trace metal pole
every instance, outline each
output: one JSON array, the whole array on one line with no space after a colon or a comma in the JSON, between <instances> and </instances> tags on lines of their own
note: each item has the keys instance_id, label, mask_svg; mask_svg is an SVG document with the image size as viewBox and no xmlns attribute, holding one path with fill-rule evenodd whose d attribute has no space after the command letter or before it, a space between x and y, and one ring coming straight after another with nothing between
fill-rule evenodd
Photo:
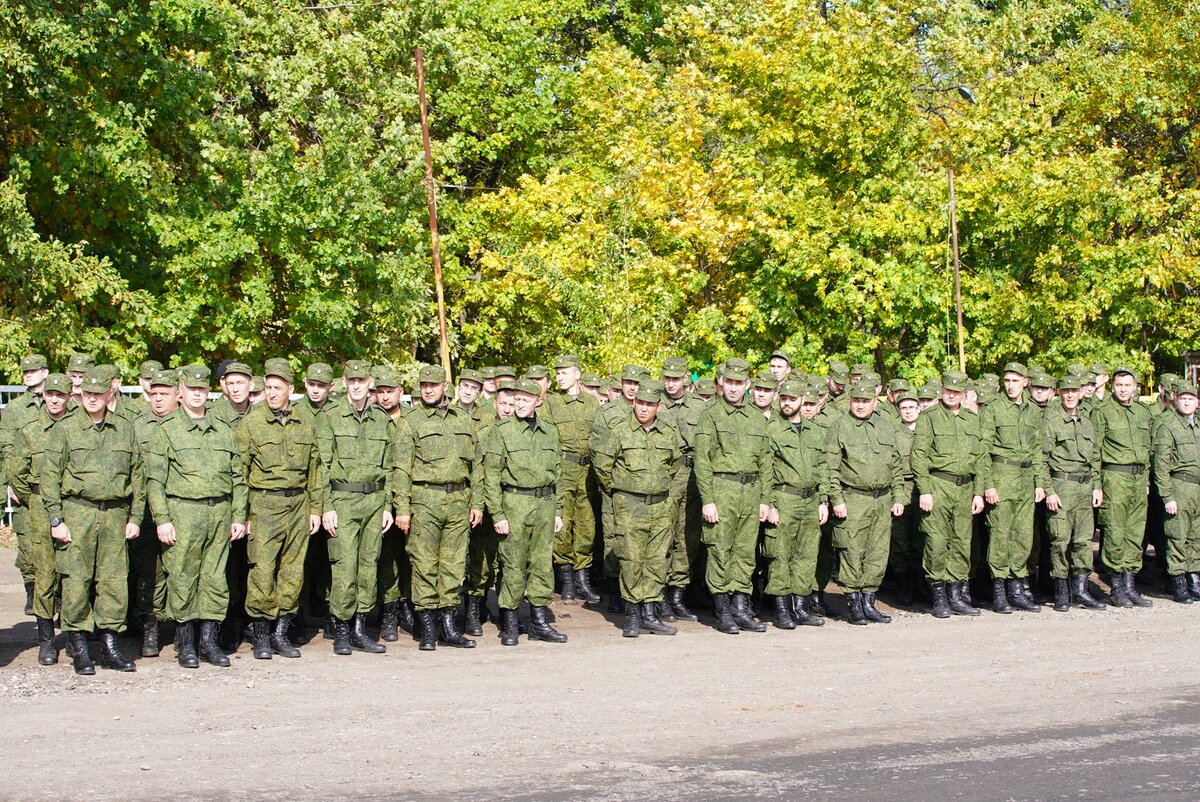
<instances>
[{"instance_id":1,"label":"metal pole","mask_svg":"<svg viewBox=\"0 0 1200 802\"><path fill-rule=\"evenodd\" d=\"M423 148L425 164L425 177L435 283L438 311L441 362L448 379L452 379L451 374L444 294L437 217L435 186L433 177L430 139L427 112L422 49L416 47L415 52Z\"/></svg>"},{"instance_id":2,"label":"metal pole","mask_svg":"<svg viewBox=\"0 0 1200 802\"><path fill-rule=\"evenodd\" d=\"M965 373L965 357L963 313L960 276L960 263L956 211L956 202L953 167L948 167L947 171L949 186L949 212L953 261L953 278L956 312L958 356L959 370Z\"/></svg>"}]
</instances>

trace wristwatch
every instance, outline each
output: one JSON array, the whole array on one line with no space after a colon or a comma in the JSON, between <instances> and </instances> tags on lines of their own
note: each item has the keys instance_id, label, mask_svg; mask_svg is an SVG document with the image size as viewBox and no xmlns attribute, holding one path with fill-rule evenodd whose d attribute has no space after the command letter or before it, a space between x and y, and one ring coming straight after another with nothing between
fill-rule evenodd
<instances>
[{"instance_id":1,"label":"wristwatch","mask_svg":"<svg viewBox=\"0 0 1200 802\"><path fill-rule=\"evenodd\" d=\"M59 517L60 518L54 518L50 519L50 523L51 527L55 527L60 525L63 523L63 519Z\"/></svg>"}]
</instances>

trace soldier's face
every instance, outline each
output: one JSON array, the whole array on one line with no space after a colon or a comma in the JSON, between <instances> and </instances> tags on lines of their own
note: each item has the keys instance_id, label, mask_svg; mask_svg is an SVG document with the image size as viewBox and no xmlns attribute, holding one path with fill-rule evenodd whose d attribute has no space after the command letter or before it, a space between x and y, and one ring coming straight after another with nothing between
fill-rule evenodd
<instances>
[{"instance_id":1,"label":"soldier's face","mask_svg":"<svg viewBox=\"0 0 1200 802\"><path fill-rule=\"evenodd\" d=\"M48 369L38 369L23 372L23 383L27 388L34 389L41 387L49 373Z\"/></svg>"},{"instance_id":2,"label":"soldier's face","mask_svg":"<svg viewBox=\"0 0 1200 802\"><path fill-rule=\"evenodd\" d=\"M85 374L83 372L75 371L69 371L67 374L72 384L73 392L78 393L79 391Z\"/></svg>"},{"instance_id":3,"label":"soldier's face","mask_svg":"<svg viewBox=\"0 0 1200 802\"><path fill-rule=\"evenodd\" d=\"M1081 394L1080 389L1061 389L1057 391L1065 411L1072 412L1077 408Z\"/></svg>"},{"instance_id":4,"label":"soldier's face","mask_svg":"<svg viewBox=\"0 0 1200 802\"><path fill-rule=\"evenodd\" d=\"M621 379L621 395L627 400L632 403L640 385L639 381Z\"/></svg>"},{"instance_id":5,"label":"soldier's face","mask_svg":"<svg viewBox=\"0 0 1200 802\"><path fill-rule=\"evenodd\" d=\"M439 404L444 396L446 386L446 382L421 382L419 385L419 391L423 400L426 404L433 405Z\"/></svg>"},{"instance_id":6,"label":"soldier's face","mask_svg":"<svg viewBox=\"0 0 1200 802\"><path fill-rule=\"evenodd\" d=\"M1003 377L1004 391L1006 395L1010 400L1017 401L1021 398L1023 392L1028 383L1028 379L1015 372L1006 372Z\"/></svg>"},{"instance_id":7,"label":"soldier's face","mask_svg":"<svg viewBox=\"0 0 1200 802\"><path fill-rule=\"evenodd\" d=\"M496 394L498 382L495 378L485 378L483 381L483 389L486 394L494 396Z\"/></svg>"},{"instance_id":8,"label":"soldier's face","mask_svg":"<svg viewBox=\"0 0 1200 802\"><path fill-rule=\"evenodd\" d=\"M918 402L913 400L905 400L900 403L897 409L902 422L906 424L910 424L917 420L920 413L920 408Z\"/></svg>"},{"instance_id":9,"label":"soldier's face","mask_svg":"<svg viewBox=\"0 0 1200 802\"><path fill-rule=\"evenodd\" d=\"M803 401L800 408L801 414L806 420L812 420L818 415L822 406L822 401Z\"/></svg>"},{"instance_id":10,"label":"soldier's face","mask_svg":"<svg viewBox=\"0 0 1200 802\"><path fill-rule=\"evenodd\" d=\"M159 413L155 408L156 414L164 415L178 407L181 402L191 414L203 414L206 404L209 391L207 387L190 387L181 385L176 393L161 400L166 407L166 412ZM155 401L152 396L151 403L153 409ZM153 389L175 389L173 388L161 388L157 387Z\"/></svg>"},{"instance_id":11,"label":"soldier's face","mask_svg":"<svg viewBox=\"0 0 1200 802\"><path fill-rule=\"evenodd\" d=\"M276 376L269 376L264 378L264 393L266 403L269 409L276 411L290 408L290 395L293 389L291 384ZM249 381L247 381L247 395L249 388Z\"/></svg>"},{"instance_id":12,"label":"soldier's face","mask_svg":"<svg viewBox=\"0 0 1200 802\"><path fill-rule=\"evenodd\" d=\"M586 386L582 386L582 391L600 400L601 398L600 392L598 387L593 387L584 385ZM603 400L607 400L606 395Z\"/></svg>"},{"instance_id":13,"label":"soldier's face","mask_svg":"<svg viewBox=\"0 0 1200 802\"><path fill-rule=\"evenodd\" d=\"M849 404L851 412L857 418L864 419L870 416L875 410L878 400L876 397L866 398L852 397Z\"/></svg>"},{"instance_id":14,"label":"soldier's face","mask_svg":"<svg viewBox=\"0 0 1200 802\"><path fill-rule=\"evenodd\" d=\"M1093 397L1096 389L1096 383L1089 382L1082 385L1081 390L1081 398L1089 398Z\"/></svg>"},{"instance_id":15,"label":"soldier's face","mask_svg":"<svg viewBox=\"0 0 1200 802\"><path fill-rule=\"evenodd\" d=\"M235 373L226 375L224 384L225 390L225 394L229 401L235 404L240 404L244 403L248 400L251 389L251 378L242 373Z\"/></svg>"},{"instance_id":16,"label":"soldier's face","mask_svg":"<svg viewBox=\"0 0 1200 802\"><path fill-rule=\"evenodd\" d=\"M722 393L724 398L728 403L736 405L741 404L744 400L746 389L748 385L748 380L737 380L725 378L722 384Z\"/></svg>"},{"instance_id":17,"label":"soldier's face","mask_svg":"<svg viewBox=\"0 0 1200 802\"><path fill-rule=\"evenodd\" d=\"M81 398L83 406L88 413L93 414L97 413L106 407L110 393L99 393L84 391Z\"/></svg>"},{"instance_id":18,"label":"soldier's face","mask_svg":"<svg viewBox=\"0 0 1200 802\"><path fill-rule=\"evenodd\" d=\"M935 406L938 402L938 398L919 399L919 409L923 412Z\"/></svg>"},{"instance_id":19,"label":"soldier's face","mask_svg":"<svg viewBox=\"0 0 1200 802\"><path fill-rule=\"evenodd\" d=\"M538 401L540 400L538 396L522 391L517 391L513 393L513 397L515 408L514 412L520 418L528 418L533 415Z\"/></svg>"},{"instance_id":20,"label":"soldier's face","mask_svg":"<svg viewBox=\"0 0 1200 802\"><path fill-rule=\"evenodd\" d=\"M1176 395L1174 403L1176 408L1180 414L1191 417L1196 412L1198 401L1197 396L1190 393Z\"/></svg>"},{"instance_id":21,"label":"soldier's face","mask_svg":"<svg viewBox=\"0 0 1200 802\"><path fill-rule=\"evenodd\" d=\"M1137 384L1133 376L1126 373L1121 373L1113 382L1113 394L1120 403L1125 404L1129 404L1136 393L1137 388Z\"/></svg>"},{"instance_id":22,"label":"soldier's face","mask_svg":"<svg viewBox=\"0 0 1200 802\"><path fill-rule=\"evenodd\" d=\"M549 388L550 382L549 376L545 377L533 379L541 389L541 396L544 398Z\"/></svg>"},{"instance_id":23,"label":"soldier's face","mask_svg":"<svg viewBox=\"0 0 1200 802\"><path fill-rule=\"evenodd\" d=\"M515 400L513 392L509 391L502 391L497 394L495 401L495 412L498 420L510 417L514 412L516 408Z\"/></svg>"},{"instance_id":24,"label":"soldier's face","mask_svg":"<svg viewBox=\"0 0 1200 802\"><path fill-rule=\"evenodd\" d=\"M576 386L581 375L581 369L571 366L555 368L555 379L559 390L568 391Z\"/></svg>"},{"instance_id":25,"label":"soldier's face","mask_svg":"<svg viewBox=\"0 0 1200 802\"><path fill-rule=\"evenodd\" d=\"M827 377L827 386L828 384L830 394L835 397L839 396L844 392L845 384L837 382L833 379Z\"/></svg>"},{"instance_id":26,"label":"soldier's face","mask_svg":"<svg viewBox=\"0 0 1200 802\"><path fill-rule=\"evenodd\" d=\"M659 402L650 402L639 399L634 399L634 415L638 422L644 427L651 425L655 421L659 407Z\"/></svg>"},{"instance_id":27,"label":"soldier's face","mask_svg":"<svg viewBox=\"0 0 1200 802\"><path fill-rule=\"evenodd\" d=\"M1039 404L1047 404L1054 394L1053 388L1036 386L1032 386L1030 390L1032 398Z\"/></svg>"},{"instance_id":28,"label":"soldier's face","mask_svg":"<svg viewBox=\"0 0 1200 802\"><path fill-rule=\"evenodd\" d=\"M782 395L779 398L780 408L784 416L788 418L794 418L801 410L802 404L801 400L797 397Z\"/></svg>"},{"instance_id":29,"label":"soldier's face","mask_svg":"<svg viewBox=\"0 0 1200 802\"><path fill-rule=\"evenodd\" d=\"M176 409L179 405L180 389L173 385L153 385L148 392L148 399L151 410L157 417L163 417ZM206 391L203 396L207 397Z\"/></svg>"},{"instance_id":30,"label":"soldier's face","mask_svg":"<svg viewBox=\"0 0 1200 802\"><path fill-rule=\"evenodd\" d=\"M44 395L44 400L47 411L50 415L56 417L62 414L65 410L70 397L68 394L57 391L47 391Z\"/></svg>"},{"instance_id":31,"label":"soldier's face","mask_svg":"<svg viewBox=\"0 0 1200 802\"><path fill-rule=\"evenodd\" d=\"M664 377L662 378L665 393L670 397L674 399L681 398L686 389L686 377Z\"/></svg>"},{"instance_id":32,"label":"soldier's face","mask_svg":"<svg viewBox=\"0 0 1200 802\"><path fill-rule=\"evenodd\" d=\"M376 404L389 413L398 406L403 392L402 387L378 387L376 390Z\"/></svg>"},{"instance_id":33,"label":"soldier's face","mask_svg":"<svg viewBox=\"0 0 1200 802\"><path fill-rule=\"evenodd\" d=\"M943 388L942 395L943 403L951 409L957 409L962 403L967 394L967 391L960 391Z\"/></svg>"},{"instance_id":34,"label":"soldier's face","mask_svg":"<svg viewBox=\"0 0 1200 802\"><path fill-rule=\"evenodd\" d=\"M781 382L786 378L790 371L790 366L787 361L779 357L774 357L769 361L768 368L769 372L776 378L776 380Z\"/></svg>"},{"instance_id":35,"label":"soldier's face","mask_svg":"<svg viewBox=\"0 0 1200 802\"><path fill-rule=\"evenodd\" d=\"M371 380L370 378L344 378L348 400L357 405L366 401L369 395Z\"/></svg>"},{"instance_id":36,"label":"soldier's face","mask_svg":"<svg viewBox=\"0 0 1200 802\"><path fill-rule=\"evenodd\" d=\"M322 404L328 399L333 384L315 380L304 380L306 397L314 404Z\"/></svg>"},{"instance_id":37,"label":"soldier's face","mask_svg":"<svg viewBox=\"0 0 1200 802\"><path fill-rule=\"evenodd\" d=\"M756 387L752 390L753 403L758 409L765 409L770 407L774 400L776 391L772 389Z\"/></svg>"},{"instance_id":38,"label":"soldier's face","mask_svg":"<svg viewBox=\"0 0 1200 802\"><path fill-rule=\"evenodd\" d=\"M461 380L457 387L457 396L460 403L464 405L469 405L475 402L479 397L483 388L480 383L470 380Z\"/></svg>"}]
</instances>

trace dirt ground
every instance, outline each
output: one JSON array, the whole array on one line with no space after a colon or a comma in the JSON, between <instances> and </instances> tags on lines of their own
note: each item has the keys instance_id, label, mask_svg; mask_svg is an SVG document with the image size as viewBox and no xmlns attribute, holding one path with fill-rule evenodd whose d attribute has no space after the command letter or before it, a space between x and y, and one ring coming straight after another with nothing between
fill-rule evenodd
<instances>
[{"instance_id":1,"label":"dirt ground","mask_svg":"<svg viewBox=\"0 0 1200 802\"><path fill-rule=\"evenodd\" d=\"M319 637L305 646L299 660L254 661L244 644L230 668L179 669L170 646L158 658L138 659L137 673L75 677L64 654L53 668L36 665L34 619L22 615L22 588L8 548L0 550L0 720L5 728L0 797L25 800L129 797L197 799L499 798L612 799L673 798L672 790L738 780L738 797L773 797L784 793L769 777L704 768L706 759L721 754L811 754L814 760L873 745L904 753L911 745L935 739L1000 736L1031 728L1081 724L1094 731L1195 693L1200 677L1200 605L1182 606L1160 597L1152 609L1023 613L937 620L927 614L899 611L892 625L856 627L837 621L820 628L721 635L705 615L699 623L682 623L678 636L623 639L615 619L574 602L553 605L568 644L528 643L502 649L490 624L476 649L423 653L406 637L382 655L335 656Z\"/></svg>"}]
</instances>

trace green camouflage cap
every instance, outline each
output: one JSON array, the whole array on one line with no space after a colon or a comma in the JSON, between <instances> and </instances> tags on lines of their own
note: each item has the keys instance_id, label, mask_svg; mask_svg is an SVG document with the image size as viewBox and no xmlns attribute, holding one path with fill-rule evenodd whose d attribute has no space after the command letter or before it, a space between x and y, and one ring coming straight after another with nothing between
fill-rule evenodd
<instances>
[{"instance_id":1,"label":"green camouflage cap","mask_svg":"<svg viewBox=\"0 0 1200 802\"><path fill-rule=\"evenodd\" d=\"M882 384L882 378L880 374L874 371L868 370L863 373L860 380L865 382L869 382L873 385L878 386Z\"/></svg>"},{"instance_id":2,"label":"green camouflage cap","mask_svg":"<svg viewBox=\"0 0 1200 802\"><path fill-rule=\"evenodd\" d=\"M749 371L740 364L734 364L734 360L730 360L725 365L721 375L724 380L737 382L746 381L750 379Z\"/></svg>"},{"instance_id":3,"label":"green camouflage cap","mask_svg":"<svg viewBox=\"0 0 1200 802\"><path fill-rule=\"evenodd\" d=\"M1183 379L1177 379L1174 384L1174 396L1186 395L1200 396L1195 385Z\"/></svg>"},{"instance_id":4,"label":"green camouflage cap","mask_svg":"<svg viewBox=\"0 0 1200 802\"><path fill-rule=\"evenodd\" d=\"M1097 375L1104 375L1106 376L1110 375L1109 365L1097 362L1090 366L1090 372Z\"/></svg>"},{"instance_id":5,"label":"green camouflage cap","mask_svg":"<svg viewBox=\"0 0 1200 802\"><path fill-rule=\"evenodd\" d=\"M710 379L700 379L695 382L694 389L697 394L702 395L714 395L716 391L715 382Z\"/></svg>"},{"instance_id":6,"label":"green camouflage cap","mask_svg":"<svg viewBox=\"0 0 1200 802\"><path fill-rule=\"evenodd\" d=\"M668 357L664 362L661 369L661 376L665 378L682 378L689 375L688 363L686 359L682 357Z\"/></svg>"},{"instance_id":7,"label":"green camouflage cap","mask_svg":"<svg viewBox=\"0 0 1200 802\"><path fill-rule=\"evenodd\" d=\"M522 378L529 379L547 379L550 375L550 369L543 365L531 365L525 372Z\"/></svg>"},{"instance_id":8,"label":"green camouflage cap","mask_svg":"<svg viewBox=\"0 0 1200 802\"><path fill-rule=\"evenodd\" d=\"M1025 366L1018 362L1008 362L1004 367L1002 372L1006 374L1009 373L1014 373L1023 377L1028 377L1031 373Z\"/></svg>"},{"instance_id":9,"label":"green camouflage cap","mask_svg":"<svg viewBox=\"0 0 1200 802\"><path fill-rule=\"evenodd\" d=\"M483 381L483 377L480 371L474 369L467 368L460 370L459 378L459 382L466 381L474 382L482 386Z\"/></svg>"},{"instance_id":10,"label":"green camouflage cap","mask_svg":"<svg viewBox=\"0 0 1200 802\"><path fill-rule=\"evenodd\" d=\"M342 376L343 380L348 379L369 379L373 376L372 366L369 362L362 360L350 360L344 363Z\"/></svg>"},{"instance_id":11,"label":"green camouflage cap","mask_svg":"<svg viewBox=\"0 0 1200 802\"><path fill-rule=\"evenodd\" d=\"M1162 373L1159 380L1160 385L1165 386L1171 382L1179 378L1177 374L1171 373Z\"/></svg>"},{"instance_id":12,"label":"green camouflage cap","mask_svg":"<svg viewBox=\"0 0 1200 802\"><path fill-rule=\"evenodd\" d=\"M557 357L553 364L555 369L572 367L579 368L581 367L581 360L577 355L571 354L565 354Z\"/></svg>"},{"instance_id":13,"label":"green camouflage cap","mask_svg":"<svg viewBox=\"0 0 1200 802\"><path fill-rule=\"evenodd\" d=\"M1034 374L1030 377L1030 387L1053 388L1058 384L1053 377L1048 374L1043 372Z\"/></svg>"},{"instance_id":14,"label":"green camouflage cap","mask_svg":"<svg viewBox=\"0 0 1200 802\"><path fill-rule=\"evenodd\" d=\"M861 376L872 371L872 367L864 363L855 363L849 370L849 375L857 375Z\"/></svg>"},{"instance_id":15,"label":"green camouflage cap","mask_svg":"<svg viewBox=\"0 0 1200 802\"><path fill-rule=\"evenodd\" d=\"M447 381L447 376L445 371L441 366L433 365L425 365L419 370L418 379L418 383L442 383Z\"/></svg>"},{"instance_id":16,"label":"green camouflage cap","mask_svg":"<svg viewBox=\"0 0 1200 802\"><path fill-rule=\"evenodd\" d=\"M43 392L53 391L68 395L72 393L72 385L69 377L62 373L52 373L47 376L43 386Z\"/></svg>"},{"instance_id":17,"label":"green camouflage cap","mask_svg":"<svg viewBox=\"0 0 1200 802\"><path fill-rule=\"evenodd\" d=\"M39 354L29 354L22 358L19 369L23 372L48 369L48 362L46 356Z\"/></svg>"},{"instance_id":18,"label":"green camouflage cap","mask_svg":"<svg viewBox=\"0 0 1200 802\"><path fill-rule=\"evenodd\" d=\"M209 389L211 385L211 372L209 368L203 365L198 365L194 364L179 368L178 373L178 378L180 383L187 387Z\"/></svg>"},{"instance_id":19,"label":"green camouflage cap","mask_svg":"<svg viewBox=\"0 0 1200 802\"><path fill-rule=\"evenodd\" d=\"M644 402L662 402L663 385L661 381L655 380L647 380L640 383L635 398Z\"/></svg>"},{"instance_id":20,"label":"green camouflage cap","mask_svg":"<svg viewBox=\"0 0 1200 802\"><path fill-rule=\"evenodd\" d=\"M801 398L809 394L811 385L799 380L788 379L780 383L778 390L779 395L788 397Z\"/></svg>"},{"instance_id":21,"label":"green camouflage cap","mask_svg":"<svg viewBox=\"0 0 1200 802\"><path fill-rule=\"evenodd\" d=\"M845 384L848 380L849 372L849 368L844 362L838 361L831 361L828 366L827 377L838 384Z\"/></svg>"},{"instance_id":22,"label":"green camouflage cap","mask_svg":"<svg viewBox=\"0 0 1200 802\"><path fill-rule=\"evenodd\" d=\"M516 380L506 379L498 382L497 391L508 391L510 392L515 390Z\"/></svg>"},{"instance_id":23,"label":"green camouflage cap","mask_svg":"<svg viewBox=\"0 0 1200 802\"><path fill-rule=\"evenodd\" d=\"M1125 374L1133 377L1134 381L1140 383L1140 378L1138 373L1131 367L1127 365L1118 365L1113 371L1111 375L1114 378L1119 375Z\"/></svg>"},{"instance_id":24,"label":"green camouflage cap","mask_svg":"<svg viewBox=\"0 0 1200 802\"><path fill-rule=\"evenodd\" d=\"M895 378L888 383L887 388L889 392L895 392L899 393L909 391L912 389L911 385L908 381L901 378Z\"/></svg>"},{"instance_id":25,"label":"green camouflage cap","mask_svg":"<svg viewBox=\"0 0 1200 802\"><path fill-rule=\"evenodd\" d=\"M533 379L523 378L514 382L512 388L514 392L520 392L535 396L539 396L541 392L541 388Z\"/></svg>"},{"instance_id":26,"label":"green camouflage cap","mask_svg":"<svg viewBox=\"0 0 1200 802\"><path fill-rule=\"evenodd\" d=\"M495 378L499 379L503 377L508 377L515 380L517 377L516 371L511 366L503 365L494 367L495 373Z\"/></svg>"},{"instance_id":27,"label":"green camouflage cap","mask_svg":"<svg viewBox=\"0 0 1200 802\"><path fill-rule=\"evenodd\" d=\"M919 402L919 398L917 394L910 389L900 392L895 401L897 407L903 402L908 401Z\"/></svg>"},{"instance_id":28,"label":"green camouflage cap","mask_svg":"<svg viewBox=\"0 0 1200 802\"><path fill-rule=\"evenodd\" d=\"M155 372L154 376L149 379L150 386L175 386L180 384L181 378L178 370L165 368Z\"/></svg>"},{"instance_id":29,"label":"green camouflage cap","mask_svg":"<svg viewBox=\"0 0 1200 802\"><path fill-rule=\"evenodd\" d=\"M621 381L632 381L639 382L644 381L650 378L650 373L648 369L638 365L625 365L618 380Z\"/></svg>"},{"instance_id":30,"label":"green camouflage cap","mask_svg":"<svg viewBox=\"0 0 1200 802\"><path fill-rule=\"evenodd\" d=\"M980 374L979 381L995 385L999 382L1000 378L998 374L990 372Z\"/></svg>"},{"instance_id":31,"label":"green camouflage cap","mask_svg":"<svg viewBox=\"0 0 1200 802\"><path fill-rule=\"evenodd\" d=\"M588 372L581 375L580 382L583 386L597 388L603 386L605 382L597 374Z\"/></svg>"},{"instance_id":32,"label":"green camouflage cap","mask_svg":"<svg viewBox=\"0 0 1200 802\"><path fill-rule=\"evenodd\" d=\"M119 368L115 365L110 363L97 365L92 368L98 375L102 375L110 384L114 380L119 380L121 376Z\"/></svg>"},{"instance_id":33,"label":"green camouflage cap","mask_svg":"<svg viewBox=\"0 0 1200 802\"><path fill-rule=\"evenodd\" d=\"M941 384L943 388L953 391L966 391L969 387L969 378L965 373L955 370L944 371Z\"/></svg>"},{"instance_id":34,"label":"green camouflage cap","mask_svg":"<svg viewBox=\"0 0 1200 802\"><path fill-rule=\"evenodd\" d=\"M1067 374L1072 376L1081 377L1088 373L1088 367L1084 364L1079 362L1069 363L1067 370Z\"/></svg>"},{"instance_id":35,"label":"green camouflage cap","mask_svg":"<svg viewBox=\"0 0 1200 802\"><path fill-rule=\"evenodd\" d=\"M919 400L927 400L940 398L941 392L940 386L935 383L930 382L925 384L920 387L917 394Z\"/></svg>"},{"instance_id":36,"label":"green camouflage cap","mask_svg":"<svg viewBox=\"0 0 1200 802\"><path fill-rule=\"evenodd\" d=\"M494 380L497 376L495 366L485 366L480 369L480 373L483 379L488 380Z\"/></svg>"},{"instance_id":37,"label":"green camouflage cap","mask_svg":"<svg viewBox=\"0 0 1200 802\"><path fill-rule=\"evenodd\" d=\"M854 398L869 399L876 398L876 385L870 382L858 381L849 388L849 397Z\"/></svg>"},{"instance_id":38,"label":"green camouflage cap","mask_svg":"<svg viewBox=\"0 0 1200 802\"><path fill-rule=\"evenodd\" d=\"M783 350L774 350L768 359L778 358L783 359L790 367L793 362L789 353Z\"/></svg>"},{"instance_id":39,"label":"green camouflage cap","mask_svg":"<svg viewBox=\"0 0 1200 802\"><path fill-rule=\"evenodd\" d=\"M305 380L319 382L328 384L333 382L335 378L335 371L329 364L321 362L317 362L309 365L305 373Z\"/></svg>"},{"instance_id":40,"label":"green camouflage cap","mask_svg":"<svg viewBox=\"0 0 1200 802\"><path fill-rule=\"evenodd\" d=\"M977 403L986 405L997 398L999 394L996 388L990 384L983 384L978 386L977 393Z\"/></svg>"},{"instance_id":41,"label":"green camouflage cap","mask_svg":"<svg viewBox=\"0 0 1200 802\"><path fill-rule=\"evenodd\" d=\"M162 370L164 366L158 360L147 360L142 362L139 368L139 378L148 380L153 379L156 373Z\"/></svg>"},{"instance_id":42,"label":"green camouflage cap","mask_svg":"<svg viewBox=\"0 0 1200 802\"><path fill-rule=\"evenodd\" d=\"M248 377L253 377L254 373L252 369L244 363L235 361L230 363L226 366L223 377L232 374L240 374Z\"/></svg>"},{"instance_id":43,"label":"green camouflage cap","mask_svg":"<svg viewBox=\"0 0 1200 802\"><path fill-rule=\"evenodd\" d=\"M99 394L109 392L111 388L111 379L106 371L96 367L92 367L85 372L80 388L82 392L86 392Z\"/></svg>"},{"instance_id":44,"label":"green camouflage cap","mask_svg":"<svg viewBox=\"0 0 1200 802\"><path fill-rule=\"evenodd\" d=\"M770 372L764 371L757 374L752 381L752 387L759 389L766 389L775 390L778 386L778 381Z\"/></svg>"},{"instance_id":45,"label":"green camouflage cap","mask_svg":"<svg viewBox=\"0 0 1200 802\"><path fill-rule=\"evenodd\" d=\"M1036 375L1049 375L1049 371L1043 366L1036 363L1031 362L1027 365L1028 371L1027 375L1031 378Z\"/></svg>"},{"instance_id":46,"label":"green camouflage cap","mask_svg":"<svg viewBox=\"0 0 1200 802\"><path fill-rule=\"evenodd\" d=\"M1057 389L1062 390L1074 389L1077 390L1081 388L1083 381L1078 375L1072 375L1068 374L1060 378L1057 383Z\"/></svg>"},{"instance_id":47,"label":"green camouflage cap","mask_svg":"<svg viewBox=\"0 0 1200 802\"><path fill-rule=\"evenodd\" d=\"M377 388L384 387L390 388L402 386L402 380L397 370L390 365L382 364L373 367L372 373L375 378L375 384Z\"/></svg>"},{"instance_id":48,"label":"green camouflage cap","mask_svg":"<svg viewBox=\"0 0 1200 802\"><path fill-rule=\"evenodd\" d=\"M281 358L272 358L265 361L263 377L273 376L281 379L290 384L294 384L294 371L287 359ZM233 364L227 367L226 374L233 372ZM254 379L253 374L250 374Z\"/></svg>"},{"instance_id":49,"label":"green camouflage cap","mask_svg":"<svg viewBox=\"0 0 1200 802\"><path fill-rule=\"evenodd\" d=\"M67 372L85 372L96 364L93 356L85 353L75 353L69 359L67 368Z\"/></svg>"},{"instance_id":50,"label":"green camouflage cap","mask_svg":"<svg viewBox=\"0 0 1200 802\"><path fill-rule=\"evenodd\" d=\"M726 371L731 369L744 371L749 376L752 370L752 367L749 361L744 359L735 357L726 360L725 365Z\"/></svg>"},{"instance_id":51,"label":"green camouflage cap","mask_svg":"<svg viewBox=\"0 0 1200 802\"><path fill-rule=\"evenodd\" d=\"M1089 372L1082 374L1080 377L1084 384L1097 384L1097 377L1095 373Z\"/></svg>"},{"instance_id":52,"label":"green camouflage cap","mask_svg":"<svg viewBox=\"0 0 1200 802\"><path fill-rule=\"evenodd\" d=\"M265 391L265 376L251 376L251 393L261 393ZM277 378L284 378L280 376Z\"/></svg>"}]
</instances>

